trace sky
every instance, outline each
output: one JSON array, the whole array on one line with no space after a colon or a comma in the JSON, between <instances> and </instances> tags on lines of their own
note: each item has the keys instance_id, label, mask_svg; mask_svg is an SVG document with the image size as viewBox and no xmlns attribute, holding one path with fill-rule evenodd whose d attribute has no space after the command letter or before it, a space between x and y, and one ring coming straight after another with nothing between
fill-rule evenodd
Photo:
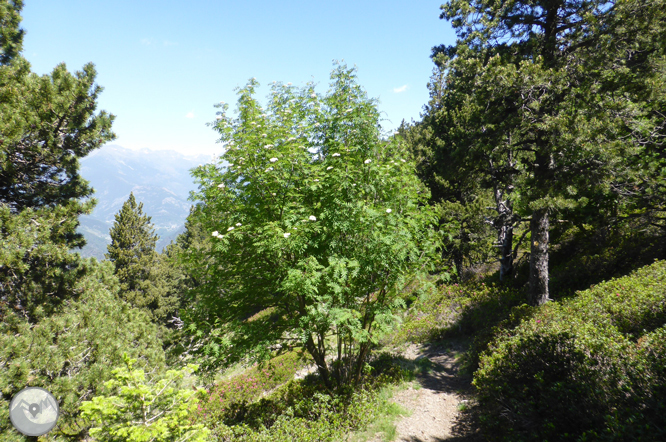
<instances>
[{"instance_id":1,"label":"sky","mask_svg":"<svg viewBox=\"0 0 666 442\"><path fill-rule=\"evenodd\" d=\"M439 19L441 0L393 1L355 0L320 1L136 0L25 0L21 26L26 31L23 54L38 75L49 74L56 65L64 62L71 73L80 70L88 62L94 63L97 71L96 83L104 88L98 99L98 109L117 115L112 129L118 137L111 143L132 149L174 150L184 154L221 154L223 150L217 133L205 123L215 121L217 109L212 106L221 101L230 103L230 111L236 110L236 89L255 76L261 85L256 96L263 105L272 81L292 82L295 86L303 86L310 81L317 83L316 91L324 95L328 89L334 60L342 60L349 66L357 66L358 82L371 98L379 98L378 108L389 121L381 123L387 132L396 129L403 119L417 121L429 97L427 85L434 68L430 55L432 46L455 43L455 34L448 21Z\"/></svg>"}]
</instances>

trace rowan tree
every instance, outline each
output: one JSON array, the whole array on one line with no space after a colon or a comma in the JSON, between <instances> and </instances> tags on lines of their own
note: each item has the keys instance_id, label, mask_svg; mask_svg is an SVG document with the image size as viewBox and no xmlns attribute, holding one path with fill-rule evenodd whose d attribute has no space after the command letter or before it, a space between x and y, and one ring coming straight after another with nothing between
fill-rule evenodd
<instances>
[{"instance_id":1,"label":"rowan tree","mask_svg":"<svg viewBox=\"0 0 666 442\"><path fill-rule=\"evenodd\" d=\"M237 119L227 116L228 105L221 105L222 111L215 126L228 148L221 158L229 163L228 169L212 163L194 170L199 186L197 220L206 229L213 248L210 253L192 253L189 259L206 275L193 294L200 300L189 310L180 310L187 328L200 340L204 367L229 364L247 357L258 359L269 356L279 343L283 348L303 347L312 357L325 384L329 386L358 383L371 349L396 320L396 310L402 304L401 291L408 282L427 273L437 264L439 237L434 228L437 220L431 208L425 204L429 193L416 177L407 151L397 139L382 139L376 105L355 82L355 70L342 65L333 70L330 93L323 97L315 92L312 83L299 90L289 84L274 84L265 110L252 96L258 84L253 78L239 93Z\"/></svg>"}]
</instances>

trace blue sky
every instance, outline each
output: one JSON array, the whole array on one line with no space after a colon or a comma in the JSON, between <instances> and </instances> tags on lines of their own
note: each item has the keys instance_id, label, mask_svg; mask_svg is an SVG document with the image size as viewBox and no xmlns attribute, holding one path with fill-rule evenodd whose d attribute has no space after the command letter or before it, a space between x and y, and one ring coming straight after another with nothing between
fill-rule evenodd
<instances>
[{"instance_id":1,"label":"blue sky","mask_svg":"<svg viewBox=\"0 0 666 442\"><path fill-rule=\"evenodd\" d=\"M98 107L116 115L114 130L118 137L113 143L130 149L175 150L185 154L222 153L216 133L204 124L215 120L215 102L228 101L234 111L237 97L233 89L255 76L261 85L257 96L263 104L271 81L291 82L298 87L313 80L319 93L326 93L334 59L358 67L358 81L371 97L380 99L379 108L391 122L384 122L384 129L394 130L402 120L420 119L420 113L428 100L427 84L434 66L429 56L434 45L455 43L455 35L449 23L439 19L441 0L395 1L255 1L199 0L181 1L159 0L25 0L22 26L26 31L23 54L38 74L50 73L58 63L65 62L70 72L80 70L86 62L94 62L98 73L97 83L104 87Z\"/></svg>"}]
</instances>

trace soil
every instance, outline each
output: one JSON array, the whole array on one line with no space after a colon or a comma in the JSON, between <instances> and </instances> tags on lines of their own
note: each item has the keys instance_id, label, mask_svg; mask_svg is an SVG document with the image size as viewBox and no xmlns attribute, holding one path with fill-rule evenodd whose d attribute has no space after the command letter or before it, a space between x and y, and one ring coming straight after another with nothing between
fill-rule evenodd
<instances>
[{"instance_id":1,"label":"soil","mask_svg":"<svg viewBox=\"0 0 666 442\"><path fill-rule=\"evenodd\" d=\"M411 411L412 415L400 419L396 422L397 436L394 440L402 442L480 442L485 440L480 434L473 416L468 412L459 411L460 404L469 404L472 396L471 376L464 375L460 370L460 362L457 356L468 348L468 343L461 340L450 340L444 343L421 345L412 344L400 353L408 361L417 361L426 357L430 362L430 369L417 376L417 381L421 388L410 388L395 393L392 401ZM383 434L377 434L370 442L384 442Z\"/></svg>"}]
</instances>

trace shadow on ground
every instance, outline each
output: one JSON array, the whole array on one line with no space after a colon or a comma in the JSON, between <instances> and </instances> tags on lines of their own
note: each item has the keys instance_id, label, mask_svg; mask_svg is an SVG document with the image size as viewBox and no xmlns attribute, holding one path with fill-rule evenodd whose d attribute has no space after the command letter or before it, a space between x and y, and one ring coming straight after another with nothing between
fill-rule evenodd
<instances>
[{"instance_id":1,"label":"shadow on ground","mask_svg":"<svg viewBox=\"0 0 666 442\"><path fill-rule=\"evenodd\" d=\"M405 351L404 356L395 359L405 369L415 374L416 379L422 387L439 392L456 395L470 405L463 411L458 412L451 431L453 437L445 438L431 437L426 439L416 436L401 439L402 441L415 442L438 442L442 441L453 442L486 442L480 433L477 410L473 404L474 388L471 383L472 376L462 371L460 357L464 353L469 350L471 340L463 338L450 338L445 340L418 346L412 345Z\"/></svg>"}]
</instances>

